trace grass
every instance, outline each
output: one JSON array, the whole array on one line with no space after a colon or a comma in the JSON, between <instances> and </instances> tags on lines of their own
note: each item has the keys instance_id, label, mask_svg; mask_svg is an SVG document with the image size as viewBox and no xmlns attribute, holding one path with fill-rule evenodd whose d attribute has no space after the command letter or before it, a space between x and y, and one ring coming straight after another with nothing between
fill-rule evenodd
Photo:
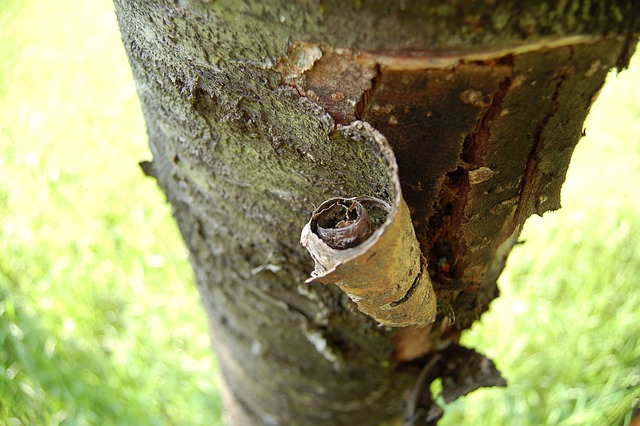
<instances>
[{"instance_id":1,"label":"grass","mask_svg":"<svg viewBox=\"0 0 640 426\"><path fill-rule=\"evenodd\" d=\"M150 157L134 85L120 41L110 1L0 1L0 64L2 71L0 83L0 217L0 424L129 425L207 425L219 423L220 407L215 381L216 363L209 346L206 319L199 302L184 247L164 199L152 180L143 177L136 162Z\"/></svg>"},{"instance_id":2,"label":"grass","mask_svg":"<svg viewBox=\"0 0 640 426\"><path fill-rule=\"evenodd\" d=\"M144 178L135 163L149 158L143 120L109 0L75 1L0 0L0 301L0 425L220 425L220 405L216 388L216 362L209 348L206 320L198 299L186 253L164 199L152 180ZM632 407L640 401L640 290L640 200L635 193L640 177L640 57L636 56L632 69L609 81L586 125L588 136L578 146L563 195L564 210L528 221L523 237L527 243L517 247L501 280L502 296L463 340L491 356L510 382L509 388L480 390L448 406L444 424L531 425L619 425L628 423Z\"/></svg>"}]
</instances>

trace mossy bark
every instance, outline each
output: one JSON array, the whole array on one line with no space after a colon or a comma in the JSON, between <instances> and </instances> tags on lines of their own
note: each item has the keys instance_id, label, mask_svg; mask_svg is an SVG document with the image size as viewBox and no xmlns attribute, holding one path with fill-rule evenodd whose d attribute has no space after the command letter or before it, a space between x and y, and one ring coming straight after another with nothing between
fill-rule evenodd
<instances>
[{"instance_id":1,"label":"mossy bark","mask_svg":"<svg viewBox=\"0 0 640 426\"><path fill-rule=\"evenodd\" d=\"M456 346L460 331L474 323L497 295L496 280L527 216L559 207L559 193L573 148L581 136L583 120L610 67L624 67L635 45L639 14L633 1L501 1L465 2L435 1L275 1L115 0L117 15L143 106L158 182L167 195L190 253L228 395L228 418L232 424L311 425L375 425L399 419L403 404L405 424L437 418L428 389L429 381L441 375L449 397L469 391L455 385L480 370L479 354ZM341 137L341 126L365 120L388 139L397 157L402 191L441 306L441 314L430 328L385 328L355 309L338 287L304 283L314 266L299 242L300 232L314 208L328 198L372 195L379 188L375 160L359 156L358 136ZM501 382L477 377L471 381L479 386Z\"/></svg>"}]
</instances>

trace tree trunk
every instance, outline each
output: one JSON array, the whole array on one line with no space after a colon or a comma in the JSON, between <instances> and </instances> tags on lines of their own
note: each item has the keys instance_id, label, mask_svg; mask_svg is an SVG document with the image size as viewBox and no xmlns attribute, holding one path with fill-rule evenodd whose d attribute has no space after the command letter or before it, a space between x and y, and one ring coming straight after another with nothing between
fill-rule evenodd
<instances>
[{"instance_id":1,"label":"tree trunk","mask_svg":"<svg viewBox=\"0 0 640 426\"><path fill-rule=\"evenodd\" d=\"M433 379L441 377L446 402L479 387L505 384L491 363L476 352L456 345L461 332L475 322L498 294L497 279L527 217L560 207L559 194L573 149L581 136L583 121L610 68L624 68L637 40L638 13L633 1L582 2L498 1L473 2L429 1L299 1L243 2L199 0L115 0L120 26L142 103L158 182L167 195L190 252L226 389L227 422L237 425L325 425L433 424L441 414L428 389ZM316 207L331 197L373 196L400 205L405 201L411 216L409 232L425 258L422 275L413 266L409 273L425 279L439 301L436 317L407 311L408 301L427 310L427 296L407 286L388 304L405 316L396 323L378 317L382 304L368 311L361 301L372 293L370 281L351 277L348 286L305 282L314 268L312 259L300 243L300 233ZM381 281L389 291L401 284ZM361 256L363 272L373 265ZM363 294L352 295L353 287L363 288Z\"/></svg>"}]
</instances>

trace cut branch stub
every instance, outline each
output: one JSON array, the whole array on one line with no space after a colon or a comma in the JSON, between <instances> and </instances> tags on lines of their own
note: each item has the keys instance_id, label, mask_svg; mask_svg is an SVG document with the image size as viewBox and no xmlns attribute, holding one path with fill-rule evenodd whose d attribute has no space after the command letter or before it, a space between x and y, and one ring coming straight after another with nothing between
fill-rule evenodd
<instances>
[{"instance_id":1,"label":"cut branch stub","mask_svg":"<svg viewBox=\"0 0 640 426\"><path fill-rule=\"evenodd\" d=\"M337 285L355 302L359 310L373 318L381 325L401 327L425 325L434 322L436 310L436 299L427 269L426 262L419 247L406 203L402 197L395 161L384 137L369 126L365 126L360 129L372 135L361 142L377 144L381 158L387 160L379 162L388 166L390 202L373 197L335 198L324 201L313 213L311 219L303 228L301 242L315 260L315 269L307 283L318 282Z\"/></svg>"}]
</instances>

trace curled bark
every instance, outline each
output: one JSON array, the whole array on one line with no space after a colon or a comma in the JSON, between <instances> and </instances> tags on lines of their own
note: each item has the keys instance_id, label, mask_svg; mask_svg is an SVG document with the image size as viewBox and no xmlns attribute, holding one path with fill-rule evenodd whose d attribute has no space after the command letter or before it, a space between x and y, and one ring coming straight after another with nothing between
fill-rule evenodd
<instances>
[{"instance_id":1,"label":"curled bark","mask_svg":"<svg viewBox=\"0 0 640 426\"><path fill-rule=\"evenodd\" d=\"M391 207L384 201L369 197L357 197L350 199L333 198L323 203L315 212L310 223L312 231L318 235L323 242L333 249L346 249L358 246L372 235L376 227L363 204L370 204L370 208L379 207L387 213Z\"/></svg>"},{"instance_id":2,"label":"curled bark","mask_svg":"<svg viewBox=\"0 0 640 426\"><path fill-rule=\"evenodd\" d=\"M302 231L301 243L308 250L315 262L315 269L306 283L319 282L338 285L357 306L359 310L373 318L381 325L401 327L425 325L434 322L436 314L436 299L427 269L427 262L421 252L413 227L407 205L402 197L395 159L384 137L368 125L358 123L361 133L367 135L361 142L377 148L385 161L379 163L388 165L388 183L389 202L373 197L363 196L352 198L332 198L322 203L314 212Z\"/></svg>"}]
</instances>

